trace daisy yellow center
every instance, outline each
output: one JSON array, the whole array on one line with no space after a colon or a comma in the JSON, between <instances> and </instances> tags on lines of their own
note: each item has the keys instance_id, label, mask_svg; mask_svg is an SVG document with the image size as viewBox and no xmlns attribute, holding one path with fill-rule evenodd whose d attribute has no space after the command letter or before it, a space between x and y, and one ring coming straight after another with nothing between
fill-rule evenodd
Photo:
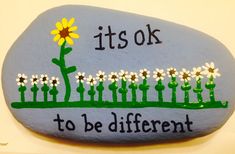
<instances>
[{"instance_id":1,"label":"daisy yellow center","mask_svg":"<svg viewBox=\"0 0 235 154\"><path fill-rule=\"evenodd\" d=\"M67 27L68 28L63 28L59 33L62 38L67 38L65 37L69 36L69 28Z\"/></svg>"}]
</instances>

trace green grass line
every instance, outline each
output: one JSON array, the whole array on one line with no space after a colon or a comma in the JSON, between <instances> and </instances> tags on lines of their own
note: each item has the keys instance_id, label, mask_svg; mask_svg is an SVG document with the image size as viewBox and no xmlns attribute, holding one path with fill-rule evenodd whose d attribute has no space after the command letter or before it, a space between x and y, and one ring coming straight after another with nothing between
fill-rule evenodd
<instances>
[{"instance_id":1,"label":"green grass line","mask_svg":"<svg viewBox=\"0 0 235 154\"><path fill-rule=\"evenodd\" d=\"M223 102L222 101L208 102L197 103L197 102L186 103L178 102L174 103L170 102L156 102L152 101L144 102L112 102L106 101L102 102L94 101L93 102L89 101L85 101L81 102L77 101L71 102L54 102L48 101L50 102L12 102L11 106L16 109L29 108L42 108L40 109L47 108L145 108L149 107L162 108L166 108L193 109L200 109L221 108L226 108L228 107L228 103L227 101Z\"/></svg>"}]
</instances>

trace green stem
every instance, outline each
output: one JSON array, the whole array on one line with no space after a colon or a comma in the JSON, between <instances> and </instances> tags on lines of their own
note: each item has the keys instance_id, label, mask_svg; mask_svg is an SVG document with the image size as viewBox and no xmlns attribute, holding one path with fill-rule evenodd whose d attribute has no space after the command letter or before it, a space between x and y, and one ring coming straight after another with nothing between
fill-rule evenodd
<instances>
[{"instance_id":1,"label":"green stem","mask_svg":"<svg viewBox=\"0 0 235 154\"><path fill-rule=\"evenodd\" d=\"M83 102L84 100L84 95L85 89L83 84L80 80L79 82L79 86L76 88L78 89L76 89L80 96L80 102Z\"/></svg>"},{"instance_id":2,"label":"green stem","mask_svg":"<svg viewBox=\"0 0 235 154\"><path fill-rule=\"evenodd\" d=\"M121 93L122 97L122 102L126 102L127 100L127 93L128 91L126 87L126 80L123 80L122 78L121 84L121 88L119 89L119 93Z\"/></svg>"},{"instance_id":3,"label":"green stem","mask_svg":"<svg viewBox=\"0 0 235 154\"><path fill-rule=\"evenodd\" d=\"M157 85L156 84L155 89L158 93L158 102L163 102L163 91L165 88L166 87L162 84L162 80L158 80Z\"/></svg>"},{"instance_id":4,"label":"green stem","mask_svg":"<svg viewBox=\"0 0 235 154\"><path fill-rule=\"evenodd\" d=\"M187 103L189 103L189 91L187 90L185 90L184 102Z\"/></svg>"},{"instance_id":5,"label":"green stem","mask_svg":"<svg viewBox=\"0 0 235 154\"><path fill-rule=\"evenodd\" d=\"M202 94L201 94L203 90L201 87L201 79L198 79L196 82L196 88L193 89L193 90L197 95L197 99L199 103L202 103L203 101Z\"/></svg>"},{"instance_id":6,"label":"green stem","mask_svg":"<svg viewBox=\"0 0 235 154\"><path fill-rule=\"evenodd\" d=\"M210 100L211 102L215 102L214 89L209 89L210 96Z\"/></svg>"},{"instance_id":7,"label":"green stem","mask_svg":"<svg viewBox=\"0 0 235 154\"><path fill-rule=\"evenodd\" d=\"M158 100L159 102L163 102L163 95L162 90L159 90L158 93Z\"/></svg>"},{"instance_id":8,"label":"green stem","mask_svg":"<svg viewBox=\"0 0 235 154\"><path fill-rule=\"evenodd\" d=\"M37 100L37 91L39 90L36 84L35 83L31 89L32 93L33 91L33 102L36 102Z\"/></svg>"},{"instance_id":9,"label":"green stem","mask_svg":"<svg viewBox=\"0 0 235 154\"><path fill-rule=\"evenodd\" d=\"M96 88L98 92L98 101L101 102L103 101L103 91L104 89L103 82L99 82L99 84Z\"/></svg>"},{"instance_id":10,"label":"green stem","mask_svg":"<svg viewBox=\"0 0 235 154\"><path fill-rule=\"evenodd\" d=\"M214 82L214 79L212 75L209 79L209 80L206 84L206 88L209 89L210 100L211 102L215 102L215 100L214 89L216 85Z\"/></svg>"},{"instance_id":11,"label":"green stem","mask_svg":"<svg viewBox=\"0 0 235 154\"><path fill-rule=\"evenodd\" d=\"M112 91L113 102L117 102L117 90L115 89L113 90Z\"/></svg>"},{"instance_id":12,"label":"green stem","mask_svg":"<svg viewBox=\"0 0 235 154\"><path fill-rule=\"evenodd\" d=\"M88 91L88 95L90 95L90 101L93 102L94 102L95 90L94 86L90 86L90 90Z\"/></svg>"},{"instance_id":13,"label":"green stem","mask_svg":"<svg viewBox=\"0 0 235 154\"><path fill-rule=\"evenodd\" d=\"M174 102L175 104L176 100L176 87L173 87L172 90L172 102Z\"/></svg>"},{"instance_id":14,"label":"green stem","mask_svg":"<svg viewBox=\"0 0 235 154\"><path fill-rule=\"evenodd\" d=\"M20 98L21 102L25 102L25 92L27 88L26 87L21 85L18 89L18 90L20 93Z\"/></svg>"},{"instance_id":15,"label":"green stem","mask_svg":"<svg viewBox=\"0 0 235 154\"><path fill-rule=\"evenodd\" d=\"M57 102L57 97L58 91L56 87L57 86L53 86L51 90L49 92L51 96L52 94L52 100L53 102Z\"/></svg>"},{"instance_id":16,"label":"green stem","mask_svg":"<svg viewBox=\"0 0 235 154\"><path fill-rule=\"evenodd\" d=\"M137 84L132 82L129 86L129 87L131 90L132 102L137 102L136 94L137 86L138 88Z\"/></svg>"},{"instance_id":17,"label":"green stem","mask_svg":"<svg viewBox=\"0 0 235 154\"><path fill-rule=\"evenodd\" d=\"M44 83L43 87L41 88L42 92L43 90L44 102L48 102L48 93L49 89L48 85Z\"/></svg>"}]
</instances>

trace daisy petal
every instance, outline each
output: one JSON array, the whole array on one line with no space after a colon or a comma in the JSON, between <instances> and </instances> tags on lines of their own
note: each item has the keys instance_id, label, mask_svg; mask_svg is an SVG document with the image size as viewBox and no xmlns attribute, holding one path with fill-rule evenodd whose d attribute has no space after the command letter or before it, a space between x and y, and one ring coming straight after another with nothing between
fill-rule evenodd
<instances>
[{"instance_id":1,"label":"daisy petal","mask_svg":"<svg viewBox=\"0 0 235 154\"><path fill-rule=\"evenodd\" d=\"M73 38L79 38L80 37L79 34L73 33L69 33L69 36Z\"/></svg>"},{"instance_id":2,"label":"daisy petal","mask_svg":"<svg viewBox=\"0 0 235 154\"><path fill-rule=\"evenodd\" d=\"M55 42L59 40L60 39L60 35L58 34L53 38L53 42L54 40Z\"/></svg>"},{"instance_id":3,"label":"daisy petal","mask_svg":"<svg viewBox=\"0 0 235 154\"><path fill-rule=\"evenodd\" d=\"M60 32L63 28L63 27L61 23L59 22L57 22L56 25L57 28Z\"/></svg>"},{"instance_id":4,"label":"daisy petal","mask_svg":"<svg viewBox=\"0 0 235 154\"><path fill-rule=\"evenodd\" d=\"M70 37L66 37L66 43L67 41L69 45L73 45L74 43L73 41Z\"/></svg>"},{"instance_id":5,"label":"daisy petal","mask_svg":"<svg viewBox=\"0 0 235 154\"><path fill-rule=\"evenodd\" d=\"M75 20L75 18L71 18L68 23L67 26L70 27L72 26Z\"/></svg>"},{"instance_id":6,"label":"daisy petal","mask_svg":"<svg viewBox=\"0 0 235 154\"><path fill-rule=\"evenodd\" d=\"M70 31L75 31L79 28L76 26L72 26L74 27L70 27L69 30Z\"/></svg>"},{"instance_id":7,"label":"daisy petal","mask_svg":"<svg viewBox=\"0 0 235 154\"><path fill-rule=\"evenodd\" d=\"M58 40L58 45L60 46L64 43L65 39L64 38L60 38L59 42Z\"/></svg>"},{"instance_id":8,"label":"daisy petal","mask_svg":"<svg viewBox=\"0 0 235 154\"><path fill-rule=\"evenodd\" d=\"M57 29L55 29L50 32L52 33L50 34L55 35L59 33L59 30Z\"/></svg>"},{"instance_id":9,"label":"daisy petal","mask_svg":"<svg viewBox=\"0 0 235 154\"><path fill-rule=\"evenodd\" d=\"M62 18L62 24L64 28L67 28L68 22L66 18Z\"/></svg>"}]
</instances>

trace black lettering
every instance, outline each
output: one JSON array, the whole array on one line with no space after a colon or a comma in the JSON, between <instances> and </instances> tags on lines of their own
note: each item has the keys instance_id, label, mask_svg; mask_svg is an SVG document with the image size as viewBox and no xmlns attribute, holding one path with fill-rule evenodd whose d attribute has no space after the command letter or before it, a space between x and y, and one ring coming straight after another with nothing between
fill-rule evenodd
<instances>
[{"instance_id":1,"label":"black lettering","mask_svg":"<svg viewBox=\"0 0 235 154\"><path fill-rule=\"evenodd\" d=\"M102 46L102 33L98 33L100 34L94 36L94 38L99 38L98 42L99 40L99 47L96 47L95 50L105 50L105 47ZM98 29L101 30L104 28L101 26L99 26Z\"/></svg>"},{"instance_id":2,"label":"black lettering","mask_svg":"<svg viewBox=\"0 0 235 154\"><path fill-rule=\"evenodd\" d=\"M139 30L135 32L134 37L135 43L140 46L141 44L142 46L145 41L145 39L144 32L141 30ZM137 35L140 34L142 38L140 39L143 39L139 42L138 43L138 39Z\"/></svg>"},{"instance_id":3,"label":"black lettering","mask_svg":"<svg viewBox=\"0 0 235 154\"><path fill-rule=\"evenodd\" d=\"M185 123L187 126L188 131L192 132L192 128L191 130L190 125L192 125L194 123L191 121L189 121L189 117L187 113L186 116L186 122Z\"/></svg>"},{"instance_id":4,"label":"black lettering","mask_svg":"<svg viewBox=\"0 0 235 154\"><path fill-rule=\"evenodd\" d=\"M153 44L152 39L152 37L155 38L156 42L155 40L155 44L157 44L162 43L155 34L156 32L160 32L160 30L158 29L154 29L152 32L150 25L150 24L145 25L147 26L148 30L149 37L147 45L149 45Z\"/></svg>"},{"instance_id":5,"label":"black lettering","mask_svg":"<svg viewBox=\"0 0 235 154\"><path fill-rule=\"evenodd\" d=\"M113 115L114 119L114 121L109 124L109 127L108 127L111 132L117 132L117 118L115 113L113 112L110 113Z\"/></svg>"},{"instance_id":6,"label":"black lettering","mask_svg":"<svg viewBox=\"0 0 235 154\"><path fill-rule=\"evenodd\" d=\"M162 124L162 130L163 132L167 132L171 130L168 128L168 129L166 128L170 126L170 123L166 121L165 120Z\"/></svg>"},{"instance_id":7,"label":"black lettering","mask_svg":"<svg viewBox=\"0 0 235 154\"><path fill-rule=\"evenodd\" d=\"M75 125L71 120L67 120L69 121L66 121L66 125L65 126L68 130L72 131L75 130Z\"/></svg>"},{"instance_id":8,"label":"black lettering","mask_svg":"<svg viewBox=\"0 0 235 154\"><path fill-rule=\"evenodd\" d=\"M100 128L102 127L102 123L99 121L95 123L95 129L98 133L102 132Z\"/></svg>"},{"instance_id":9,"label":"black lettering","mask_svg":"<svg viewBox=\"0 0 235 154\"><path fill-rule=\"evenodd\" d=\"M183 127L183 123L179 122L176 122L172 120L171 123L173 123L174 127L173 133L177 133L178 131L177 132L177 127L180 126L180 131L178 132L184 133L185 132Z\"/></svg>"},{"instance_id":10,"label":"black lettering","mask_svg":"<svg viewBox=\"0 0 235 154\"><path fill-rule=\"evenodd\" d=\"M116 35L116 33L112 33L111 26L108 26L108 33L104 35L109 37L109 45L110 49L114 49L115 47L114 45L113 47L112 36Z\"/></svg>"},{"instance_id":11,"label":"black lettering","mask_svg":"<svg viewBox=\"0 0 235 154\"><path fill-rule=\"evenodd\" d=\"M147 132L151 131L151 128L146 129L146 128L144 127L149 126L149 122L146 120L145 119L142 123L142 126L143 132Z\"/></svg>"},{"instance_id":12,"label":"black lettering","mask_svg":"<svg viewBox=\"0 0 235 154\"><path fill-rule=\"evenodd\" d=\"M87 121L87 117L86 114L83 114L80 116L84 117L85 126L84 131L87 132L92 130L94 126L93 125L93 124Z\"/></svg>"},{"instance_id":13,"label":"black lettering","mask_svg":"<svg viewBox=\"0 0 235 154\"><path fill-rule=\"evenodd\" d=\"M59 117L61 116L58 114L57 113L57 118L52 120L55 122L58 122L58 130L60 131L64 131L63 127L62 129L61 127L61 123L65 121Z\"/></svg>"},{"instance_id":14,"label":"black lettering","mask_svg":"<svg viewBox=\"0 0 235 154\"><path fill-rule=\"evenodd\" d=\"M119 40L120 40L125 43L122 45L119 43L118 45L118 49L122 49L126 47L127 47L128 43L128 40L121 36L124 35L126 36L126 31L121 31L119 34Z\"/></svg>"},{"instance_id":15,"label":"black lettering","mask_svg":"<svg viewBox=\"0 0 235 154\"><path fill-rule=\"evenodd\" d=\"M142 131L139 129L139 125L138 125L140 122L140 120L138 120L138 116L141 117L141 114L137 113L136 115L135 113L135 120L133 121L135 124L136 128L135 133Z\"/></svg>"},{"instance_id":16,"label":"black lettering","mask_svg":"<svg viewBox=\"0 0 235 154\"><path fill-rule=\"evenodd\" d=\"M123 121L120 121L119 123L121 127L120 132L121 133L125 133L124 126L124 125ZM121 120L123 120L123 117L121 117Z\"/></svg>"},{"instance_id":17,"label":"black lettering","mask_svg":"<svg viewBox=\"0 0 235 154\"><path fill-rule=\"evenodd\" d=\"M161 122L158 120L151 120L151 121L153 128L152 132L157 132L156 124L158 123L160 126Z\"/></svg>"}]
</instances>

